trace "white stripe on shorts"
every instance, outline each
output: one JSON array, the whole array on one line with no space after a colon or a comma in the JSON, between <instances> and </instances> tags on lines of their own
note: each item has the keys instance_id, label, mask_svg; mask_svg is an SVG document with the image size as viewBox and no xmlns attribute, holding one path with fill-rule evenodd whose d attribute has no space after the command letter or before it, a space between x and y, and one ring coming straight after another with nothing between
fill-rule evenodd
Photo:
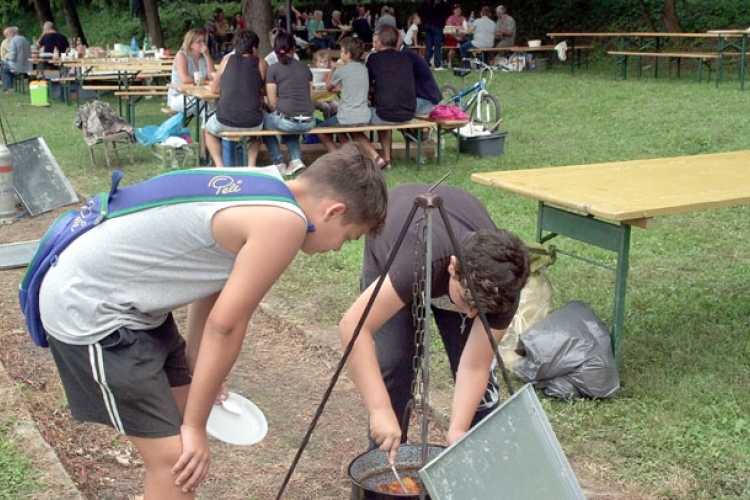
<instances>
[{"instance_id":1,"label":"white stripe on shorts","mask_svg":"<svg viewBox=\"0 0 750 500\"><path fill-rule=\"evenodd\" d=\"M104 404L108 412L110 420L114 428L120 432L125 433L118 411L114 396L107 384L105 370L104 370L101 345L98 342L89 346L89 355L93 378L101 387Z\"/></svg>"}]
</instances>

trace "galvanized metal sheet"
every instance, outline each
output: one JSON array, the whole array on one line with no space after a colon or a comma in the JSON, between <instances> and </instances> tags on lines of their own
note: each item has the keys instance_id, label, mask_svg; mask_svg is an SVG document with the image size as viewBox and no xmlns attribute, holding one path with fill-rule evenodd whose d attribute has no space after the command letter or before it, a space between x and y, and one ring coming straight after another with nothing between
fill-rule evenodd
<instances>
[{"instance_id":1,"label":"galvanized metal sheet","mask_svg":"<svg viewBox=\"0 0 750 500\"><path fill-rule=\"evenodd\" d=\"M586 500L582 490L563 452L532 386L527 384L444 452L419 470L419 474L429 493L432 500L538 500L544 498L559 500L571 499Z\"/></svg>"},{"instance_id":2,"label":"galvanized metal sheet","mask_svg":"<svg viewBox=\"0 0 750 500\"><path fill-rule=\"evenodd\" d=\"M16 192L32 217L66 205L78 202L78 197L62 171L43 138L38 137L7 145L13 156L13 181Z\"/></svg>"},{"instance_id":3,"label":"galvanized metal sheet","mask_svg":"<svg viewBox=\"0 0 750 500\"><path fill-rule=\"evenodd\" d=\"M0 269L23 267L27 266L31 260L39 244L40 240L31 240L22 242L0 245Z\"/></svg>"}]
</instances>

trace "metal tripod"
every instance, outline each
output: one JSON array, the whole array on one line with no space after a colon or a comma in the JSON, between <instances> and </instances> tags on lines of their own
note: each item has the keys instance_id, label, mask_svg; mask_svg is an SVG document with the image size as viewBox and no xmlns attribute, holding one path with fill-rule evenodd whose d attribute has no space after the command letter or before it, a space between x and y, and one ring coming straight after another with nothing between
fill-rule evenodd
<instances>
[{"instance_id":1,"label":"metal tripod","mask_svg":"<svg viewBox=\"0 0 750 500\"><path fill-rule=\"evenodd\" d=\"M466 262L454 233L443 204L442 198L428 191L414 200L414 205L407 217L368 302L327 388L278 492L275 500L280 500L287 485L295 469L341 373L384 282L418 210L422 209L426 216L425 264L423 286L419 320L424 330L421 372L423 393L422 400L423 407L428 409L429 397L429 342L431 315L429 304L429 292L432 280L432 234L434 222L434 209L438 210L447 231L456 256L462 269L467 269ZM510 376L499 353L497 344L491 332L491 328L482 307L478 307L478 317L486 332L494 354L497 366L501 371L510 396L514 393ZM428 446L428 411L423 411L421 425L421 451L422 465L426 465ZM466 279L468 288L475 303L480 304L474 283L468 273ZM423 490L419 497L424 499L427 493ZM430 191L447 177L446 174Z\"/></svg>"}]
</instances>

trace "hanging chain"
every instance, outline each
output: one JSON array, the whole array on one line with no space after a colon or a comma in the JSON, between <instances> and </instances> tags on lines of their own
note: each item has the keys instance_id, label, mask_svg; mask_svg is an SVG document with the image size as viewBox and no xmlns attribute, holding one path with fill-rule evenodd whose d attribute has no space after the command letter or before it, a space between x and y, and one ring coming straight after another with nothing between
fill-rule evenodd
<instances>
[{"instance_id":1,"label":"hanging chain","mask_svg":"<svg viewBox=\"0 0 750 500\"><path fill-rule=\"evenodd\" d=\"M427 237L426 236L427 226L424 216L416 220L416 237L414 243L414 274L412 295L412 313L414 328L414 339L415 349L412 364L413 369L412 392L413 409L421 411L423 415L427 414L423 405L424 400L423 369L422 355L424 351L423 347L425 328L426 307L429 307L428 296L429 292L425 290Z\"/></svg>"}]
</instances>

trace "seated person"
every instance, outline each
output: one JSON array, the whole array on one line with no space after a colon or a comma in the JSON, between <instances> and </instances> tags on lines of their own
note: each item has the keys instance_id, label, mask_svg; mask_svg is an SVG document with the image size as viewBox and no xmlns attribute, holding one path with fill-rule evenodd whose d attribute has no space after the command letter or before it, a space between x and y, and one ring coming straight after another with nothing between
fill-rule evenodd
<instances>
[{"instance_id":1,"label":"seated person","mask_svg":"<svg viewBox=\"0 0 750 500\"><path fill-rule=\"evenodd\" d=\"M216 71L214 62L206 43L206 35L204 31L196 28L190 30L185 34L181 48L175 56L172 67L171 83L175 85L180 84L194 84L194 73L201 72L208 80ZM195 103L193 99L188 99L186 108L184 96L171 87L168 91L168 106L176 112L195 113Z\"/></svg>"},{"instance_id":2,"label":"seated person","mask_svg":"<svg viewBox=\"0 0 750 500\"><path fill-rule=\"evenodd\" d=\"M397 29L390 26L384 26L373 38L373 47L375 51L367 57L366 64L370 86L373 91L370 123L376 125L383 125L408 122L413 119L416 107L416 98L414 77L410 60L407 55L398 51L399 45L399 34ZM391 132L387 130L378 132L382 147L381 159L372 146L370 151L376 159L377 164L382 168L386 169L391 167Z\"/></svg>"},{"instance_id":3,"label":"seated person","mask_svg":"<svg viewBox=\"0 0 750 500\"><path fill-rule=\"evenodd\" d=\"M511 16L507 15L507 11L505 7L501 5L496 8L496 13L498 18L496 24L496 38L495 47L507 47L515 45L516 27L515 21Z\"/></svg>"},{"instance_id":4,"label":"seated person","mask_svg":"<svg viewBox=\"0 0 750 500\"><path fill-rule=\"evenodd\" d=\"M357 8L357 17L351 22L352 34L366 44L371 44L373 41L373 33L370 22L369 12L364 5L359 5Z\"/></svg>"},{"instance_id":5,"label":"seated person","mask_svg":"<svg viewBox=\"0 0 750 500\"><path fill-rule=\"evenodd\" d=\"M211 18L206 24L205 30L209 32L210 44L210 48L213 53L220 53L224 43L231 41L232 35L229 23L222 8L216 8Z\"/></svg>"},{"instance_id":6,"label":"seated person","mask_svg":"<svg viewBox=\"0 0 750 500\"><path fill-rule=\"evenodd\" d=\"M462 60L462 67L469 68L470 62L463 60L470 57L470 50L473 48L493 48L496 26L490 17L490 9L487 5L481 8L481 17L475 21L473 31L474 35L473 40L462 43L460 47L460 56Z\"/></svg>"},{"instance_id":7,"label":"seated person","mask_svg":"<svg viewBox=\"0 0 750 500\"><path fill-rule=\"evenodd\" d=\"M54 23L50 21L46 21L43 25L43 33L38 42L39 50L40 53L48 53L53 54L56 48L59 54L65 54L70 46L66 37L57 32L55 28Z\"/></svg>"},{"instance_id":8,"label":"seated person","mask_svg":"<svg viewBox=\"0 0 750 500\"><path fill-rule=\"evenodd\" d=\"M468 29L468 23L466 18L462 14L462 7L458 4L453 5L453 12L446 22L446 27L456 28L457 34L446 34L444 38L444 47L451 48L448 52L448 67L451 68L455 57L456 51L460 44L466 41L466 35L464 34Z\"/></svg>"},{"instance_id":9,"label":"seated person","mask_svg":"<svg viewBox=\"0 0 750 500\"><path fill-rule=\"evenodd\" d=\"M335 93L314 89L313 101L315 105L315 109L321 111L325 120L337 114L338 110L338 104ZM327 69L331 70L335 69L336 65L330 58L327 48L316 51L313 57L313 67L319 69ZM331 78L329 73L325 78Z\"/></svg>"},{"instance_id":10,"label":"seated person","mask_svg":"<svg viewBox=\"0 0 750 500\"><path fill-rule=\"evenodd\" d=\"M194 75L197 71L202 73L205 79L211 79L216 71L213 59L208 49L205 32L200 29L191 29L185 35L182 46L175 56L172 66L171 83L175 85L180 84L195 84ZM186 97L173 88L169 88L167 96L168 106L174 111L189 114L196 114L197 108L197 101L192 97ZM202 147L201 156L205 156L205 151ZM205 119L205 109L200 118ZM205 127L201 132L205 138ZM204 139L201 144L206 144Z\"/></svg>"},{"instance_id":11,"label":"seated person","mask_svg":"<svg viewBox=\"0 0 750 500\"><path fill-rule=\"evenodd\" d=\"M269 66L265 85L269 112L264 119L264 129L279 130L286 133L281 135L281 141L286 145L290 160L288 166L284 164L284 159L277 136L264 137L264 142L272 161L283 175L291 175L307 168L302 160L299 134L305 133L315 126L314 109L312 101L312 74L308 66L294 58L295 48L293 36L286 32L280 32L274 40L274 49L278 62Z\"/></svg>"},{"instance_id":12,"label":"seated person","mask_svg":"<svg viewBox=\"0 0 750 500\"><path fill-rule=\"evenodd\" d=\"M374 29L376 33L380 31L384 26L391 26L397 29L397 25L395 17L394 18L395 10L391 6L385 5L381 7L381 12Z\"/></svg>"},{"instance_id":13,"label":"seated person","mask_svg":"<svg viewBox=\"0 0 750 500\"><path fill-rule=\"evenodd\" d=\"M414 47L418 45L418 30L421 23L421 19L418 13L414 12L410 17L407 23L408 29L403 35L403 42L406 46L410 47Z\"/></svg>"},{"instance_id":14,"label":"seated person","mask_svg":"<svg viewBox=\"0 0 750 500\"><path fill-rule=\"evenodd\" d=\"M263 86L268 66L264 59L259 59L258 54L259 36L250 30L241 30L236 33L234 49L223 58L216 74L210 85L212 91L220 95L215 112L208 120L205 126L206 147L215 165L219 167L237 165L223 165L221 132L259 130L263 127ZM255 166L260 142L254 140L248 155L248 166Z\"/></svg>"},{"instance_id":15,"label":"seated person","mask_svg":"<svg viewBox=\"0 0 750 500\"><path fill-rule=\"evenodd\" d=\"M313 14L313 18L308 21L308 40L313 47L313 50L323 49L332 47L330 40L324 31L325 27L323 19L323 12L317 9Z\"/></svg>"},{"instance_id":16,"label":"seated person","mask_svg":"<svg viewBox=\"0 0 750 500\"><path fill-rule=\"evenodd\" d=\"M428 115L432 110L442 99L442 95L440 89L426 60L415 52L407 47L405 43L400 44L400 51L407 56L410 61L415 85L416 104L415 115Z\"/></svg>"},{"instance_id":17,"label":"seated person","mask_svg":"<svg viewBox=\"0 0 750 500\"><path fill-rule=\"evenodd\" d=\"M332 92L339 92L341 96L337 114L324 121L320 127L359 126L368 124L371 115L368 103L369 85L367 68L361 63L361 58L364 51L364 44L358 38L346 37L340 41L341 64L332 73L327 83L327 91ZM318 134L320 141L329 152L334 151L336 148L331 134ZM366 149L373 150L364 132L351 133L352 138L363 145ZM348 142L342 134L338 137L340 143Z\"/></svg>"},{"instance_id":18,"label":"seated person","mask_svg":"<svg viewBox=\"0 0 750 500\"><path fill-rule=\"evenodd\" d=\"M27 74L32 71L33 67L29 60L31 56L31 47L27 38L20 34L19 28L15 26L7 27L7 31L10 38L10 46L8 54L6 58L2 60L2 70L1 70L3 90L7 93L13 93L13 81L16 75Z\"/></svg>"}]
</instances>

